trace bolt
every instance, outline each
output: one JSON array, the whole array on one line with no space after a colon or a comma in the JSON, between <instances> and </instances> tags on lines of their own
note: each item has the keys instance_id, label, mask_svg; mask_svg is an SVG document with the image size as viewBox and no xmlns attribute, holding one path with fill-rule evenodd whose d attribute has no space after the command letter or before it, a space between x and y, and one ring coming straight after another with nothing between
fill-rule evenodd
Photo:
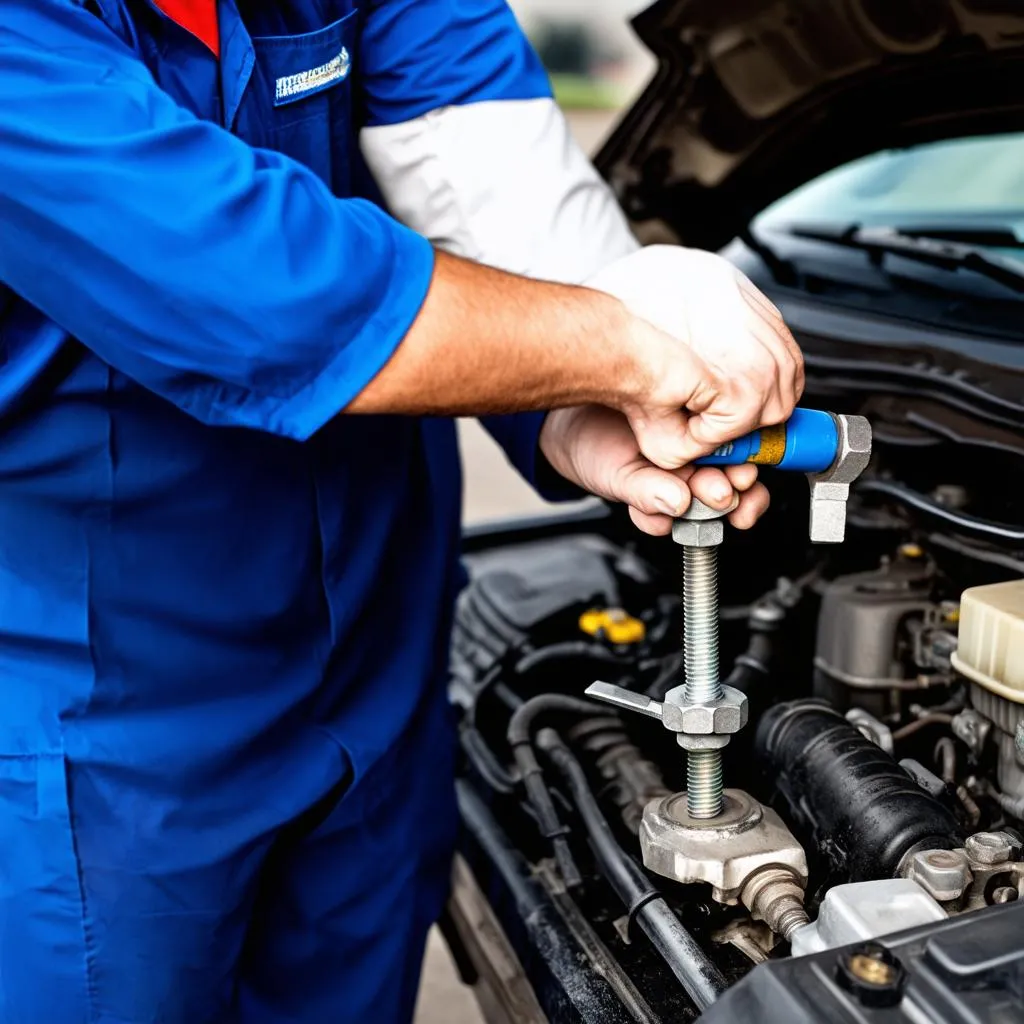
<instances>
[{"instance_id":1,"label":"bolt","mask_svg":"<svg viewBox=\"0 0 1024 1024\"><path fill-rule=\"evenodd\" d=\"M1020 720L1017 724L1015 732L1015 755L1018 763L1024 766L1024 720Z\"/></svg>"},{"instance_id":2,"label":"bolt","mask_svg":"<svg viewBox=\"0 0 1024 1024\"><path fill-rule=\"evenodd\" d=\"M684 581L684 667L685 675L684 698L689 703L703 703L718 700L723 696L719 678L717 561L717 548L683 546ZM721 814L723 785L721 751L713 750L690 750L687 754L687 801L690 815L695 818L711 818Z\"/></svg>"},{"instance_id":3,"label":"bolt","mask_svg":"<svg viewBox=\"0 0 1024 1024\"><path fill-rule=\"evenodd\" d=\"M1018 900L1018 892L1016 888L1011 886L1002 886L996 888L992 894L992 902L995 904L1002 904Z\"/></svg>"},{"instance_id":4,"label":"bolt","mask_svg":"<svg viewBox=\"0 0 1024 1024\"><path fill-rule=\"evenodd\" d=\"M991 865L1002 863L1011 860L1015 851L1015 845L1009 836L1001 832L980 832L966 838L964 847L970 859L980 864Z\"/></svg>"},{"instance_id":5,"label":"bolt","mask_svg":"<svg viewBox=\"0 0 1024 1024\"><path fill-rule=\"evenodd\" d=\"M746 881L741 894L741 900L755 920L763 920L771 930L788 940L796 929L808 923L809 919L804 906L804 892L794 875L788 870L781 868L770 868L759 871Z\"/></svg>"},{"instance_id":6,"label":"bolt","mask_svg":"<svg viewBox=\"0 0 1024 1024\"><path fill-rule=\"evenodd\" d=\"M967 858L963 851L938 849L913 853L901 872L904 876L917 882L935 899L941 902L959 898L971 882L972 878Z\"/></svg>"}]
</instances>

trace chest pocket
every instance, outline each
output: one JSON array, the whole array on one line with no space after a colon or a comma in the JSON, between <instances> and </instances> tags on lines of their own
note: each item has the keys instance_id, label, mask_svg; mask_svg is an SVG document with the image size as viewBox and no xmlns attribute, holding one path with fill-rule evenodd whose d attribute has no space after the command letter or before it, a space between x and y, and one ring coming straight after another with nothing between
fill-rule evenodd
<instances>
[{"instance_id":1,"label":"chest pocket","mask_svg":"<svg viewBox=\"0 0 1024 1024\"><path fill-rule=\"evenodd\" d=\"M355 11L324 28L299 35L253 36L252 41L256 63L235 124L235 132L250 144L279 151L305 164L322 178L337 196L347 196L351 192L352 150L356 142L352 106L352 80L355 72L356 16Z\"/></svg>"}]
</instances>

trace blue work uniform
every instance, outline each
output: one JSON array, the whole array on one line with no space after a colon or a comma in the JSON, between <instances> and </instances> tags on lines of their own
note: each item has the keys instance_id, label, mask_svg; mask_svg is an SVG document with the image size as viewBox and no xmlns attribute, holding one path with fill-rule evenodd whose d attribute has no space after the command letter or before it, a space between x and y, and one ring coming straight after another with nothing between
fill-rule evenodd
<instances>
[{"instance_id":1,"label":"blue work uniform","mask_svg":"<svg viewBox=\"0 0 1024 1024\"><path fill-rule=\"evenodd\" d=\"M451 421L338 415L389 359L419 310L433 269L431 245L385 213L355 145L359 128L401 122L442 106L549 95L546 76L502 0L219 0L219 55L148 0L4 0L0 14L0 977L0 1021L27 1024L231 1021L397 1022L410 1016L423 938L443 901L454 831L451 725L444 699L447 632L458 573L460 471ZM533 473L540 416L493 417L486 424L528 479Z\"/></svg>"}]
</instances>

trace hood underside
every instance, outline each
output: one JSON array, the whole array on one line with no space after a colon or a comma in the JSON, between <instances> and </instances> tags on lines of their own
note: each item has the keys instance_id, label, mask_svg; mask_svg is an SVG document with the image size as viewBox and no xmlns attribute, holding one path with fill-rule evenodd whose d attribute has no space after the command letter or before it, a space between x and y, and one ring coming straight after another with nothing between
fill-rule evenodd
<instances>
[{"instance_id":1,"label":"hood underside","mask_svg":"<svg viewBox=\"0 0 1024 1024\"><path fill-rule=\"evenodd\" d=\"M598 155L597 166L612 184L645 241L670 240L715 249L729 241L766 205L822 173L867 153L947 138L1024 129L1024 0L659 0L635 19L633 28L659 61L656 75Z\"/></svg>"}]
</instances>

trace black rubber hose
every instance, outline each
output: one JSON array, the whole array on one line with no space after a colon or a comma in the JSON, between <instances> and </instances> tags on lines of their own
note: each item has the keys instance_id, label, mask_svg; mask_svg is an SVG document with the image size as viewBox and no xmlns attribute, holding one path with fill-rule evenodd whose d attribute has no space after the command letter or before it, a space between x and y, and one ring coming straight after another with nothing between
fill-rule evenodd
<instances>
[{"instance_id":1,"label":"black rubber hose","mask_svg":"<svg viewBox=\"0 0 1024 1024\"><path fill-rule=\"evenodd\" d=\"M888 481L871 479L858 482L856 489L857 494L876 494L884 496L924 514L951 525L961 532L992 540L1020 543L1024 542L1024 531L1016 526L984 520L946 507L913 490Z\"/></svg>"},{"instance_id":2,"label":"black rubber hose","mask_svg":"<svg viewBox=\"0 0 1024 1024\"><path fill-rule=\"evenodd\" d=\"M508 887L520 914L526 920L545 903L543 888L530 876L529 868L518 851L509 842L490 812L471 786L463 780L456 779L456 792L460 816L466 828L493 864Z\"/></svg>"},{"instance_id":3,"label":"black rubber hose","mask_svg":"<svg viewBox=\"0 0 1024 1024\"><path fill-rule=\"evenodd\" d=\"M497 759L479 732L467 723L459 729L459 740L466 757L490 788L501 794L511 794L515 788L515 780L501 763Z\"/></svg>"},{"instance_id":4,"label":"black rubber hose","mask_svg":"<svg viewBox=\"0 0 1024 1024\"><path fill-rule=\"evenodd\" d=\"M711 1005L727 986L724 976L682 924L639 867L620 846L590 787L580 763L553 729L545 729L538 737L538 744L563 776L585 827L598 864L618 896L668 965L687 993L701 1011Z\"/></svg>"},{"instance_id":5,"label":"black rubber hose","mask_svg":"<svg viewBox=\"0 0 1024 1024\"><path fill-rule=\"evenodd\" d=\"M855 882L895 876L905 855L916 850L961 846L959 827L952 811L924 790L890 755L861 734L843 715L821 700L805 699L775 705L761 717L755 737L755 752L770 778L775 780L795 820L811 832L816 846L827 854L833 865Z\"/></svg>"},{"instance_id":6,"label":"black rubber hose","mask_svg":"<svg viewBox=\"0 0 1024 1024\"><path fill-rule=\"evenodd\" d=\"M557 694L544 694L526 701L512 714L507 731L507 739L518 767L527 798L534 810L541 835L549 840L564 883L569 890L582 885L582 878L566 838L569 830L561 821L532 746L532 730L534 722L539 715L559 712L592 715L595 710L595 703Z\"/></svg>"},{"instance_id":7,"label":"black rubber hose","mask_svg":"<svg viewBox=\"0 0 1024 1024\"><path fill-rule=\"evenodd\" d=\"M577 660L585 658L620 667L625 663L623 658L592 641L566 641L548 645L532 651L522 656L516 663L514 667L515 674L522 675L540 666L556 660L567 659Z\"/></svg>"}]
</instances>

